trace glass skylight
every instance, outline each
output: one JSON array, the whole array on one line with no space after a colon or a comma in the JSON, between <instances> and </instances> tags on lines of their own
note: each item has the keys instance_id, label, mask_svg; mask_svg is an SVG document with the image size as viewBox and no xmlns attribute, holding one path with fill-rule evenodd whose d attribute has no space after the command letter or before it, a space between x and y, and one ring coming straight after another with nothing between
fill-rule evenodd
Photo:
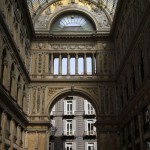
<instances>
[{"instance_id":1,"label":"glass skylight","mask_svg":"<svg viewBox=\"0 0 150 150\"><path fill-rule=\"evenodd\" d=\"M52 25L51 30L54 31L91 31L95 30L95 27L94 26L86 17L79 14L70 13L68 14L63 15L65 16L60 16L60 18L56 19Z\"/></svg>"}]
</instances>

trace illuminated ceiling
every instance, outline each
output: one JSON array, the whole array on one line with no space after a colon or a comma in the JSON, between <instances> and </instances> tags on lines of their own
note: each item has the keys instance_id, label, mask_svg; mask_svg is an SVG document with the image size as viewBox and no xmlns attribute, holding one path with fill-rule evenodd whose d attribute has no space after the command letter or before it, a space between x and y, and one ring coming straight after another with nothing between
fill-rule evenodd
<instances>
[{"instance_id":1,"label":"illuminated ceiling","mask_svg":"<svg viewBox=\"0 0 150 150\"><path fill-rule=\"evenodd\" d=\"M118 0L27 0L28 7L30 12L34 27L35 31L38 30L45 30L43 31L50 29L49 24L49 23L56 13L62 9L64 10L64 8L68 9L68 8L73 10L75 9L82 10L87 12L96 18L97 22L97 24L101 24L99 28L96 30L107 30L107 31L110 30L113 20L117 4ZM109 29L108 29L108 25L107 27L102 27L102 23L102 22L109 22L106 24L109 24Z\"/></svg>"}]
</instances>

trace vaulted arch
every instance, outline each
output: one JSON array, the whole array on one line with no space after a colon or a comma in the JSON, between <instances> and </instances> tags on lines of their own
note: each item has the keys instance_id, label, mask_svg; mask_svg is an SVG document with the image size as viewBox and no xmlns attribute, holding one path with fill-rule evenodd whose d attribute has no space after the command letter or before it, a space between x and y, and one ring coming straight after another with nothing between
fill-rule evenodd
<instances>
[{"instance_id":1,"label":"vaulted arch","mask_svg":"<svg viewBox=\"0 0 150 150\"><path fill-rule=\"evenodd\" d=\"M69 87L71 88L67 88L60 90L53 95L55 96L50 97L52 98L47 101L49 101L47 106L46 111L45 113L49 116L51 110L55 103L62 98L69 95L80 96L87 99L93 106L95 109L97 116L100 112L99 107L99 103L98 99L94 98L96 97L90 93L86 90L81 88L73 87Z\"/></svg>"}]
</instances>

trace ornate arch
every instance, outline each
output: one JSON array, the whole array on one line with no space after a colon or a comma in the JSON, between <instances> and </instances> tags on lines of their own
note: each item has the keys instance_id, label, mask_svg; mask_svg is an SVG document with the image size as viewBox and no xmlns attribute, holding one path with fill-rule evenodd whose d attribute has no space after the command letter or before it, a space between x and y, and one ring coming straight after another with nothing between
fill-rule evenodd
<instances>
[{"instance_id":1,"label":"ornate arch","mask_svg":"<svg viewBox=\"0 0 150 150\"><path fill-rule=\"evenodd\" d=\"M55 8L52 12L50 7L54 4L52 3L48 3L46 7L46 4L43 9L42 7L33 17L33 21L35 30L40 31L49 31L51 24L56 18L57 17L67 12L77 12L86 16L89 20L89 21L93 23L96 28L97 31L105 31L109 32L112 22L111 16L109 15L108 14L106 10L102 7L99 8L98 6L93 3L92 2L92 6L88 5L86 6L74 5L72 6L68 5L61 7L59 5L55 7Z\"/></svg>"},{"instance_id":2,"label":"ornate arch","mask_svg":"<svg viewBox=\"0 0 150 150\"><path fill-rule=\"evenodd\" d=\"M76 95L81 96L85 98L89 101L91 102L95 109L97 116L100 113L98 101L98 98L95 97L94 94L90 93L88 90L76 87L71 86L70 88L64 88L56 91L55 94L52 95L50 99L48 99L48 104L46 109L45 110L46 112L45 113L48 117L50 113L50 111L56 102L62 98L69 95Z\"/></svg>"}]
</instances>

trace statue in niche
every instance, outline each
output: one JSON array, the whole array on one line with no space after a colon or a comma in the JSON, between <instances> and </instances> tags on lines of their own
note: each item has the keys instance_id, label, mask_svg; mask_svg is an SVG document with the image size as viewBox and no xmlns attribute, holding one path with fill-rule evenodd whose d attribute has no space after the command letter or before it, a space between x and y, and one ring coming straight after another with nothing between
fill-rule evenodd
<instances>
[{"instance_id":1,"label":"statue in niche","mask_svg":"<svg viewBox=\"0 0 150 150\"><path fill-rule=\"evenodd\" d=\"M49 16L47 15L42 15L44 16L40 16L38 20L38 25L44 27L46 27L49 20Z\"/></svg>"},{"instance_id":2,"label":"statue in niche","mask_svg":"<svg viewBox=\"0 0 150 150\"><path fill-rule=\"evenodd\" d=\"M102 23L102 27L109 27L110 25L109 26L108 20L104 19Z\"/></svg>"},{"instance_id":3,"label":"statue in niche","mask_svg":"<svg viewBox=\"0 0 150 150\"><path fill-rule=\"evenodd\" d=\"M106 17L102 17L100 22L99 23L100 27L103 28L109 28L110 26L110 25Z\"/></svg>"},{"instance_id":4,"label":"statue in niche","mask_svg":"<svg viewBox=\"0 0 150 150\"><path fill-rule=\"evenodd\" d=\"M51 12L51 8L50 7L45 11L45 15L49 15L53 12Z\"/></svg>"}]
</instances>

